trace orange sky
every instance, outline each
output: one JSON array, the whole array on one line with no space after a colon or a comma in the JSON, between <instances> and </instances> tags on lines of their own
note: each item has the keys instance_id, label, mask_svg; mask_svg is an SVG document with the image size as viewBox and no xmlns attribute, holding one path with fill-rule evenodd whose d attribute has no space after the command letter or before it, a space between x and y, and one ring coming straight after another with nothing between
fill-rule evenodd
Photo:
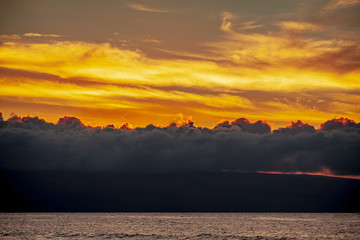
<instances>
[{"instance_id":1,"label":"orange sky","mask_svg":"<svg viewBox=\"0 0 360 240\"><path fill-rule=\"evenodd\" d=\"M274 1L274 6L263 7L264 1L208 1L199 1L195 4L172 1L110 1L106 4L102 1L93 1L85 8L70 1L50 3L38 0L31 4L21 1L3 1L0 8L4 13L1 18L0 45L0 110L7 119L13 112L19 115L37 115L54 122L61 116L72 115L80 118L86 123L96 125L114 124L118 127L127 121L134 126L144 126L150 123L163 126L179 119L192 117L198 126L212 127L221 120L245 117L251 120L267 120L274 127L284 126L293 120L299 119L317 126L326 120L341 116L360 121L360 92L359 1L350 0L318 1L314 4L307 1L280 0ZM92 25L93 18L97 19L97 25ZM119 12L112 11L115 7Z\"/></svg>"}]
</instances>

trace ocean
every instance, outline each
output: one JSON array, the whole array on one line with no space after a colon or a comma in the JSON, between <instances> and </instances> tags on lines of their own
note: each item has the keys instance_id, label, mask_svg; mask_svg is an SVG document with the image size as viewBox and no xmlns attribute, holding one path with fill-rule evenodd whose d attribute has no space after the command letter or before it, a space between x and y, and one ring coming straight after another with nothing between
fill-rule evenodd
<instances>
[{"instance_id":1,"label":"ocean","mask_svg":"<svg viewBox=\"0 0 360 240\"><path fill-rule=\"evenodd\" d=\"M348 240L360 239L360 214L355 213L256 213L0 213L0 239L130 239L251 239L313 239L344 239Z\"/></svg>"}]
</instances>

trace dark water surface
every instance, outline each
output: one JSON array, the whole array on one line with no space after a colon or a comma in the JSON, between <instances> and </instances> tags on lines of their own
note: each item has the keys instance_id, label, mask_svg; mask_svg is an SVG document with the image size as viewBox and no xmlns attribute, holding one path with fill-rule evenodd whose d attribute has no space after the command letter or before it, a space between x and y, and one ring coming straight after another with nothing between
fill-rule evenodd
<instances>
[{"instance_id":1,"label":"dark water surface","mask_svg":"<svg viewBox=\"0 0 360 240\"><path fill-rule=\"evenodd\" d=\"M360 239L360 214L306 213L1 213L0 218L0 239L349 239Z\"/></svg>"}]
</instances>

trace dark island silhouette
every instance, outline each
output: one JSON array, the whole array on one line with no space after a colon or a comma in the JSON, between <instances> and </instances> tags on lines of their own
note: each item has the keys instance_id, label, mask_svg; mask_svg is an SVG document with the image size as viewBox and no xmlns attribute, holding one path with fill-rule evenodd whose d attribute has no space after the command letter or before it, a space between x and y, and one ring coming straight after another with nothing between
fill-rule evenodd
<instances>
[{"instance_id":1,"label":"dark island silhouette","mask_svg":"<svg viewBox=\"0 0 360 240\"><path fill-rule=\"evenodd\" d=\"M58 172L1 172L2 203L0 211L5 212L360 212L360 180L345 179L317 176L295 175L254 174L246 173L127 173L105 172Z\"/></svg>"}]
</instances>

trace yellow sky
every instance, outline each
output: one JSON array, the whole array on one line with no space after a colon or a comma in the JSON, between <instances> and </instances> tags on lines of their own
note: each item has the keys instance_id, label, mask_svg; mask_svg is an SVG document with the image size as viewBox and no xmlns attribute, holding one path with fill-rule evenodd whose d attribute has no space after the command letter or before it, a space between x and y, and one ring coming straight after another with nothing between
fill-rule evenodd
<instances>
[{"instance_id":1,"label":"yellow sky","mask_svg":"<svg viewBox=\"0 0 360 240\"><path fill-rule=\"evenodd\" d=\"M289 18L262 22L243 18L237 14L229 11L219 11L215 20L218 38L198 43L201 48L197 51L167 47L160 43L164 40L148 39L136 47L116 44L110 40L96 41L68 38L53 32L42 33L30 32L0 35L0 109L6 119L13 112L19 115L37 115L49 121L55 121L60 117L66 115L74 115L89 124L98 125L114 124L118 127L127 121L134 126L144 126L150 123L163 126L182 117L195 119L197 125L211 127L221 120L245 117L251 120L267 120L273 126L282 126L299 119L317 126L326 120L341 116L360 121L360 53L358 36L349 31L342 37L331 36L331 29L320 23ZM176 14L176 12L162 8L156 9L152 7L134 3L126 6L134 11L150 14ZM333 1L323 5L322 11L333 11L338 8L342 9L358 4L354 2L347 4ZM149 42L155 46L148 48Z\"/></svg>"}]
</instances>

